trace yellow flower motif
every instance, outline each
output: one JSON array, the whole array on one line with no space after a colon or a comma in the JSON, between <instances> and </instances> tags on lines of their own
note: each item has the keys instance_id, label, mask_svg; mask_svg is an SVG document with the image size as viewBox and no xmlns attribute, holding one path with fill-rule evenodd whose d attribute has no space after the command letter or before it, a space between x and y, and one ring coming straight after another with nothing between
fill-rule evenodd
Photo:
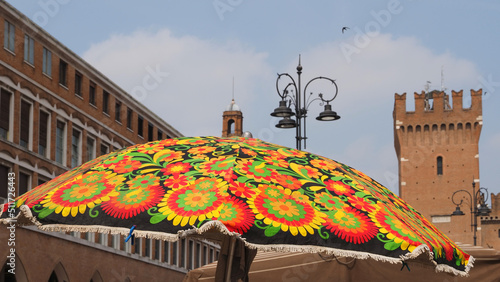
<instances>
[{"instance_id":1,"label":"yellow flower motif","mask_svg":"<svg viewBox=\"0 0 500 282\"><path fill-rule=\"evenodd\" d=\"M185 199L185 203L187 206L194 207L202 207L207 204L209 199L208 194L199 192L194 192L191 194L187 195Z\"/></svg>"},{"instance_id":2,"label":"yellow flower motif","mask_svg":"<svg viewBox=\"0 0 500 282\"><path fill-rule=\"evenodd\" d=\"M280 215L285 216L291 217L299 215L298 209L294 206L293 207L292 202L288 202L278 201L276 202L272 202L271 205L273 208L273 210L277 211Z\"/></svg>"}]
</instances>

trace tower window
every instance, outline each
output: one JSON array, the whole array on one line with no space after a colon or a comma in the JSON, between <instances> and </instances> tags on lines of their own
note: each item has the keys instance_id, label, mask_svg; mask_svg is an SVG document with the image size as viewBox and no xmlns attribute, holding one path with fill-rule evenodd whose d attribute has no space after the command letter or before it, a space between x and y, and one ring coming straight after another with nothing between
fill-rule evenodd
<instances>
[{"instance_id":1,"label":"tower window","mask_svg":"<svg viewBox=\"0 0 500 282\"><path fill-rule=\"evenodd\" d=\"M231 120L228 120L228 128L227 126L228 132L228 136L234 134L235 130L235 123L233 119L229 119Z\"/></svg>"},{"instance_id":2,"label":"tower window","mask_svg":"<svg viewBox=\"0 0 500 282\"><path fill-rule=\"evenodd\" d=\"M443 175L443 158L440 156L438 156L437 159L437 175Z\"/></svg>"}]
</instances>

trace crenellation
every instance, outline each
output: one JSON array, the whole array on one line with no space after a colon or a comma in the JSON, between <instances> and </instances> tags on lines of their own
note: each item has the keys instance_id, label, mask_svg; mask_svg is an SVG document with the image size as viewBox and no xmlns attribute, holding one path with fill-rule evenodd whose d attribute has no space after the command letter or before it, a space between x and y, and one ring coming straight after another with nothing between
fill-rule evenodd
<instances>
[{"instance_id":1,"label":"crenellation","mask_svg":"<svg viewBox=\"0 0 500 282\"><path fill-rule=\"evenodd\" d=\"M481 112L482 106L482 89L475 91L472 88L471 90L471 105L470 109L474 111L478 111Z\"/></svg>"},{"instance_id":2,"label":"crenellation","mask_svg":"<svg viewBox=\"0 0 500 282\"><path fill-rule=\"evenodd\" d=\"M453 109L463 109L463 90L461 90L457 92L452 90L452 97Z\"/></svg>"},{"instance_id":3,"label":"crenellation","mask_svg":"<svg viewBox=\"0 0 500 282\"><path fill-rule=\"evenodd\" d=\"M425 106L425 93L423 90L420 95L416 92L414 93L415 105L415 113L419 114L424 112Z\"/></svg>"},{"instance_id":4,"label":"crenellation","mask_svg":"<svg viewBox=\"0 0 500 282\"><path fill-rule=\"evenodd\" d=\"M439 112L443 112L444 110L445 103L444 102L445 93L441 91L442 92L437 91L433 91L432 94L433 105L432 110L437 113Z\"/></svg>"}]
</instances>

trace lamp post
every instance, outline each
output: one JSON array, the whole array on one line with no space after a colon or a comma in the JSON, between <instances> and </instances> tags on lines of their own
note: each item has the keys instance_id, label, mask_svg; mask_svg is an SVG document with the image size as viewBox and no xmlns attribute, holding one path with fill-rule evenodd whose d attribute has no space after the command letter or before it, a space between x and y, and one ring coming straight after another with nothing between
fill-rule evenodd
<instances>
[{"instance_id":1,"label":"lamp post","mask_svg":"<svg viewBox=\"0 0 500 282\"><path fill-rule=\"evenodd\" d=\"M320 113L316 119L322 121L331 121L340 119L336 112L332 110L330 103L337 97L338 92L338 88L335 80L325 77L319 76L308 81L302 92L301 81L302 68L299 54L299 62L297 68L297 73L298 77L297 84L292 76L287 73L278 74L278 77L276 81L276 90L281 99L279 103L279 107L274 110L271 116L282 118L275 127L280 128L296 128L296 148L301 151L303 142L305 149L306 145L306 124L307 112L309 107L313 101L320 100L320 105L324 105L324 111ZM326 80L331 82L334 87L333 99L324 99L323 93L319 93L317 97L311 100L313 93L306 97L307 87L313 82L319 80ZM279 82L282 77L289 78L289 83L284 87L280 91ZM291 117L296 116L296 121Z\"/></svg>"},{"instance_id":2,"label":"lamp post","mask_svg":"<svg viewBox=\"0 0 500 282\"><path fill-rule=\"evenodd\" d=\"M482 216L487 216L491 211L486 204L486 202L488 199L488 190L482 187L475 191L475 182L471 183L473 188L472 194L464 189L455 191L452 195L452 201L456 206L456 210L452 214L452 216L461 216L465 215L463 211L460 210L460 205L464 202L461 198L459 203L456 202L454 196L458 193L466 193L469 197L469 202L471 217L471 229L473 230L473 234L474 246L476 246L477 240L476 231L477 233L477 217ZM486 193L481 192L485 191Z\"/></svg>"}]
</instances>

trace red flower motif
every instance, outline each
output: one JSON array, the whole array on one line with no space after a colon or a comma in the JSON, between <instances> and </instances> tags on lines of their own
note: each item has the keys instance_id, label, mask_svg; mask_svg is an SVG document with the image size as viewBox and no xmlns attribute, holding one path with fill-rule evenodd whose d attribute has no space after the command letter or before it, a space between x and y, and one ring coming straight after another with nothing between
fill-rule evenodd
<instances>
[{"instance_id":1,"label":"red flower motif","mask_svg":"<svg viewBox=\"0 0 500 282\"><path fill-rule=\"evenodd\" d=\"M249 156L257 156L258 154L258 153L252 150L244 148L242 148L241 151L245 154Z\"/></svg>"},{"instance_id":2,"label":"red flower motif","mask_svg":"<svg viewBox=\"0 0 500 282\"><path fill-rule=\"evenodd\" d=\"M281 174L277 176L276 179L277 184L289 189L294 190L300 189L302 185L300 181L295 177L288 175Z\"/></svg>"},{"instance_id":3,"label":"red flower motif","mask_svg":"<svg viewBox=\"0 0 500 282\"><path fill-rule=\"evenodd\" d=\"M242 234L247 232L254 223L254 215L247 205L241 200L234 197L228 197L222 205L219 216L218 218L212 218L215 220L219 220L227 227L229 231L238 233Z\"/></svg>"},{"instance_id":4,"label":"red flower motif","mask_svg":"<svg viewBox=\"0 0 500 282\"><path fill-rule=\"evenodd\" d=\"M165 175L176 175L187 172L191 169L192 166L188 163L182 163L178 162L176 163L172 163L167 165L165 168L161 169L161 172Z\"/></svg>"},{"instance_id":5,"label":"red flower motif","mask_svg":"<svg viewBox=\"0 0 500 282\"><path fill-rule=\"evenodd\" d=\"M338 181L328 180L324 182L326 186L326 189L333 192L339 196L342 195L350 195L354 193L354 192L350 186L340 181Z\"/></svg>"},{"instance_id":6,"label":"red flower motif","mask_svg":"<svg viewBox=\"0 0 500 282\"><path fill-rule=\"evenodd\" d=\"M275 170L266 167L266 162L255 161L249 160L251 161L246 161L242 160L242 161L237 162L237 166L236 166L239 171L239 173L257 181L262 182L260 181L265 181L269 182L277 177L277 174Z\"/></svg>"},{"instance_id":7,"label":"red flower motif","mask_svg":"<svg viewBox=\"0 0 500 282\"><path fill-rule=\"evenodd\" d=\"M116 218L127 219L135 216L140 213L145 211L159 203L164 194L164 190L159 186L147 186L149 187L135 189L131 189L124 191L120 191L120 194L103 203L102 208L105 213Z\"/></svg>"},{"instance_id":8,"label":"red flower motif","mask_svg":"<svg viewBox=\"0 0 500 282\"><path fill-rule=\"evenodd\" d=\"M184 187L188 185L188 180L186 176L184 175L177 174L171 176L164 181L164 185L169 188L176 189L180 189L178 188Z\"/></svg>"},{"instance_id":9,"label":"red flower motif","mask_svg":"<svg viewBox=\"0 0 500 282\"><path fill-rule=\"evenodd\" d=\"M118 173L123 174L131 172L139 168L143 164L140 162L135 160L131 160L130 157L119 162L114 166L113 170Z\"/></svg>"},{"instance_id":10,"label":"red flower motif","mask_svg":"<svg viewBox=\"0 0 500 282\"><path fill-rule=\"evenodd\" d=\"M196 155L204 154L209 153L217 149L215 147L205 146L201 146L197 147L189 148L188 153Z\"/></svg>"},{"instance_id":11,"label":"red flower motif","mask_svg":"<svg viewBox=\"0 0 500 282\"><path fill-rule=\"evenodd\" d=\"M138 153L153 154L162 150L165 147L161 144L151 142L153 143L148 143L141 146L137 148Z\"/></svg>"},{"instance_id":12,"label":"red flower motif","mask_svg":"<svg viewBox=\"0 0 500 282\"><path fill-rule=\"evenodd\" d=\"M268 164L277 166L285 168L288 167L289 164L288 163L285 159L286 158L276 158L272 156L266 156L263 158Z\"/></svg>"},{"instance_id":13,"label":"red flower motif","mask_svg":"<svg viewBox=\"0 0 500 282\"><path fill-rule=\"evenodd\" d=\"M175 145L178 143L178 140L174 139L166 139L158 141L158 145L163 145L161 146L167 147Z\"/></svg>"},{"instance_id":14,"label":"red flower motif","mask_svg":"<svg viewBox=\"0 0 500 282\"><path fill-rule=\"evenodd\" d=\"M245 183L240 182L236 181L231 181L229 187L229 191L233 193L236 197L245 198L250 198L254 196L256 192Z\"/></svg>"},{"instance_id":15,"label":"red flower motif","mask_svg":"<svg viewBox=\"0 0 500 282\"><path fill-rule=\"evenodd\" d=\"M356 210L350 207L347 207L327 212L328 217L326 219L326 228L339 237L347 242L357 244L365 243L375 237L378 232L378 228L373 224L367 216Z\"/></svg>"},{"instance_id":16,"label":"red flower motif","mask_svg":"<svg viewBox=\"0 0 500 282\"><path fill-rule=\"evenodd\" d=\"M349 203L355 208L359 210L365 211L369 213L379 208L376 204L369 202L365 199L357 196L351 195L348 198Z\"/></svg>"},{"instance_id":17,"label":"red flower motif","mask_svg":"<svg viewBox=\"0 0 500 282\"><path fill-rule=\"evenodd\" d=\"M341 165L331 160L325 159L314 159L309 162L315 167L321 169L329 170L333 170Z\"/></svg>"}]
</instances>

